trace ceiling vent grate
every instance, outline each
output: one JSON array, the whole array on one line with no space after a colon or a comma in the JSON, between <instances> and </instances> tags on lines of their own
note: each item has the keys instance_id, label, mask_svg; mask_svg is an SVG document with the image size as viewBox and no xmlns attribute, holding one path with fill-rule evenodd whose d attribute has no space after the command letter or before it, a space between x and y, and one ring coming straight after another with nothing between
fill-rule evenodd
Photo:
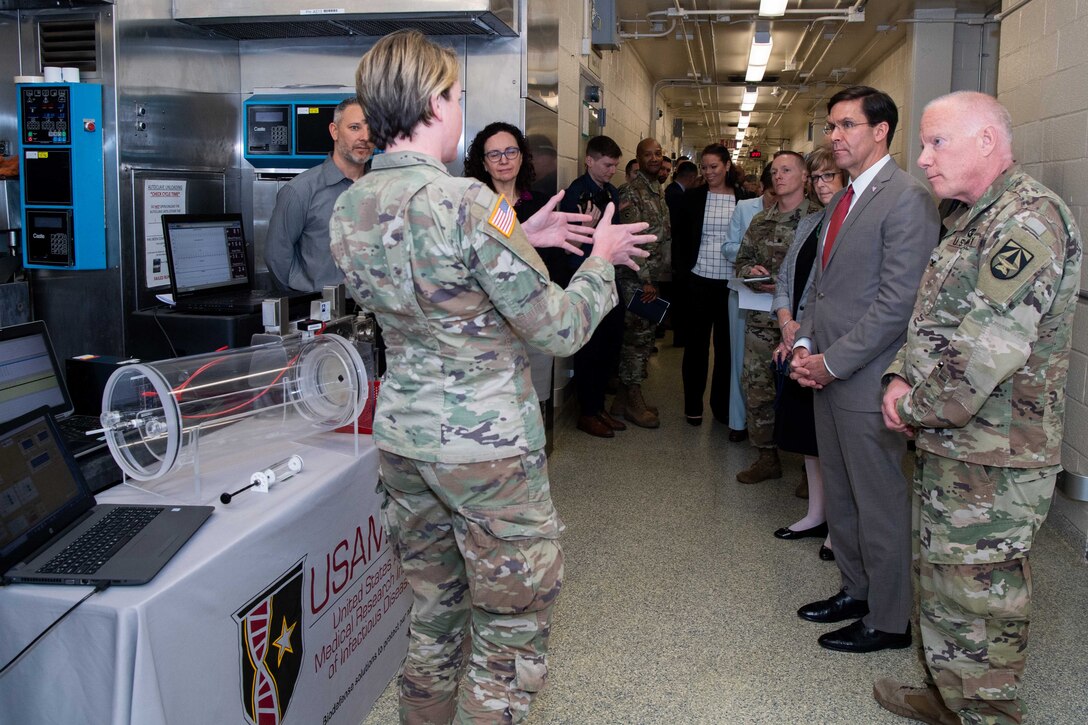
<instances>
[{"instance_id":1,"label":"ceiling vent grate","mask_svg":"<svg viewBox=\"0 0 1088 725\"><path fill-rule=\"evenodd\" d=\"M38 23L40 62L41 66L76 67L84 74L96 73L97 69L97 49L96 22L94 18L66 20L43 20Z\"/></svg>"}]
</instances>

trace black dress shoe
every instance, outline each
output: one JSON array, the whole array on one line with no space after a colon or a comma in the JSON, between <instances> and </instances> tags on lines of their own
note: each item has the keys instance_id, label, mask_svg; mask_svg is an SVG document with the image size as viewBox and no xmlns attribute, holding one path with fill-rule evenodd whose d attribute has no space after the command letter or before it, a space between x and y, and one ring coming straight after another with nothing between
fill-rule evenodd
<instances>
[{"instance_id":1,"label":"black dress shoe","mask_svg":"<svg viewBox=\"0 0 1088 725\"><path fill-rule=\"evenodd\" d=\"M795 540L810 537L818 537L822 538L827 536L828 530L826 522L813 527L803 530L798 531L785 527L779 529L774 532L774 536L779 539L788 540Z\"/></svg>"},{"instance_id":2,"label":"black dress shoe","mask_svg":"<svg viewBox=\"0 0 1088 725\"><path fill-rule=\"evenodd\" d=\"M833 623L865 616L869 611L867 601L855 599L849 595L844 590L840 590L837 594L830 598L805 605L797 611L798 616L809 621L820 623Z\"/></svg>"},{"instance_id":3,"label":"black dress shoe","mask_svg":"<svg viewBox=\"0 0 1088 725\"><path fill-rule=\"evenodd\" d=\"M868 627L859 619L850 625L827 633L818 638L818 644L823 648L837 651L855 653L865 653L878 651L886 649L900 649L909 647L911 643L911 631L909 623L904 633L890 633Z\"/></svg>"},{"instance_id":4,"label":"black dress shoe","mask_svg":"<svg viewBox=\"0 0 1088 725\"><path fill-rule=\"evenodd\" d=\"M688 424L694 426L700 426L703 421L702 415L685 415L685 419Z\"/></svg>"},{"instance_id":5,"label":"black dress shoe","mask_svg":"<svg viewBox=\"0 0 1088 725\"><path fill-rule=\"evenodd\" d=\"M835 556L834 551L830 548L826 546L821 544L818 555L821 560L828 561L835 561Z\"/></svg>"},{"instance_id":6,"label":"black dress shoe","mask_svg":"<svg viewBox=\"0 0 1088 725\"><path fill-rule=\"evenodd\" d=\"M746 429L738 430L730 429L728 435L728 440L731 442L742 442L748 438L748 433Z\"/></svg>"}]
</instances>

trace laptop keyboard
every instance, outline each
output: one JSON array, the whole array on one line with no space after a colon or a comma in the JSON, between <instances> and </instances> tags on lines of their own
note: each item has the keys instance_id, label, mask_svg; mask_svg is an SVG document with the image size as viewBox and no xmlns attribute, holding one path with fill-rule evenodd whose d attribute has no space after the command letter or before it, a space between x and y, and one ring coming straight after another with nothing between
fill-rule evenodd
<instances>
[{"instance_id":1,"label":"laptop keyboard","mask_svg":"<svg viewBox=\"0 0 1088 725\"><path fill-rule=\"evenodd\" d=\"M244 312L253 309L260 309L261 301L269 296L265 291L255 290L247 293L233 293L224 295L190 298L179 301L179 308L183 308L185 312L220 314L226 314Z\"/></svg>"},{"instance_id":2,"label":"laptop keyboard","mask_svg":"<svg viewBox=\"0 0 1088 725\"><path fill-rule=\"evenodd\" d=\"M39 569L35 573L50 574L74 574L85 575L94 574L115 554L165 509L158 507L120 507L111 511L97 523Z\"/></svg>"},{"instance_id":3,"label":"laptop keyboard","mask_svg":"<svg viewBox=\"0 0 1088 725\"><path fill-rule=\"evenodd\" d=\"M102 428L99 417L87 415L72 415L65 419L57 421L58 425L63 431L74 433L78 435L84 435L90 431Z\"/></svg>"}]
</instances>

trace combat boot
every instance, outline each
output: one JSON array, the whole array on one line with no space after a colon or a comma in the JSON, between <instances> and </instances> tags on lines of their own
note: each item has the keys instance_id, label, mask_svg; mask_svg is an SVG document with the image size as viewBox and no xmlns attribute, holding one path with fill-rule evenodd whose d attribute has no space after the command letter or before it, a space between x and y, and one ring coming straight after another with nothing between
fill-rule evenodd
<instances>
[{"instance_id":1,"label":"combat boot","mask_svg":"<svg viewBox=\"0 0 1088 725\"><path fill-rule=\"evenodd\" d=\"M740 482L746 484L755 484L766 480L782 478L782 471L777 448L760 448L758 460L747 469L737 474L736 479Z\"/></svg>"},{"instance_id":2,"label":"combat boot","mask_svg":"<svg viewBox=\"0 0 1088 725\"><path fill-rule=\"evenodd\" d=\"M883 708L900 716L934 725L959 725L961 719L946 706L937 689L932 685L925 687L913 687L905 685L891 678L882 678L874 683L873 694L874 698Z\"/></svg>"},{"instance_id":3,"label":"combat boot","mask_svg":"<svg viewBox=\"0 0 1088 725\"><path fill-rule=\"evenodd\" d=\"M648 409L642 396L641 385L627 385L624 416L627 420L641 427L648 428L659 428L659 417Z\"/></svg>"}]
</instances>

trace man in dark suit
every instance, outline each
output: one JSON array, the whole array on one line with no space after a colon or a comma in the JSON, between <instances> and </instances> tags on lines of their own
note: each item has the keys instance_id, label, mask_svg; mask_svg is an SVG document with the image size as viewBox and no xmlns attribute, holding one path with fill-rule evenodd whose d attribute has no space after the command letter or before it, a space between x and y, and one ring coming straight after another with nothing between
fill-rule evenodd
<instances>
[{"instance_id":1,"label":"man in dark suit","mask_svg":"<svg viewBox=\"0 0 1088 725\"><path fill-rule=\"evenodd\" d=\"M691 188L698 175L698 168L692 161L681 161L678 165L672 181L665 189L664 194L670 213L671 221L674 227L680 221L677 217L679 204L684 192Z\"/></svg>"},{"instance_id":2,"label":"man in dark suit","mask_svg":"<svg viewBox=\"0 0 1088 725\"><path fill-rule=\"evenodd\" d=\"M799 608L798 616L822 624L862 618L818 638L821 646L838 651L865 652L911 645L910 514L909 490L900 465L906 442L884 427L881 411L881 377L903 342L921 275L940 234L936 207L926 187L898 167L887 153L899 118L895 103L887 94L865 86L853 86L830 98L825 129L838 166L848 172L852 182L826 208L824 230L808 312L799 331L792 363L792 377L816 390L815 411L818 444L825 485L828 525L842 579L842 589L832 597Z\"/></svg>"},{"instance_id":3,"label":"man in dark suit","mask_svg":"<svg viewBox=\"0 0 1088 725\"><path fill-rule=\"evenodd\" d=\"M573 355L573 363L576 390L580 406L577 428L593 436L604 438L614 438L614 431L626 431L626 425L611 415L604 405L608 377L615 371L623 336L624 308L618 304L600 323L588 342ZM591 226L596 226L608 203L618 204L618 189L609 182L617 170L623 152L613 139L604 135L591 138L587 143L584 163L586 172L571 183L559 205L559 211L584 213L592 215ZM563 278L554 280L564 286L586 258L569 254L565 256L568 268Z\"/></svg>"},{"instance_id":4,"label":"man in dark suit","mask_svg":"<svg viewBox=\"0 0 1088 725\"><path fill-rule=\"evenodd\" d=\"M668 314L667 322L671 324L673 331L673 347L684 347L686 343L687 294L686 285L690 269L679 269L675 264L675 251L670 262L672 266L672 281L663 286L662 295L673 303ZM693 162L685 160L679 162L673 175L673 181L665 188L664 195L669 211L670 220L673 230L677 229L685 223L682 218L685 192L692 189L698 176L698 168Z\"/></svg>"}]
</instances>

